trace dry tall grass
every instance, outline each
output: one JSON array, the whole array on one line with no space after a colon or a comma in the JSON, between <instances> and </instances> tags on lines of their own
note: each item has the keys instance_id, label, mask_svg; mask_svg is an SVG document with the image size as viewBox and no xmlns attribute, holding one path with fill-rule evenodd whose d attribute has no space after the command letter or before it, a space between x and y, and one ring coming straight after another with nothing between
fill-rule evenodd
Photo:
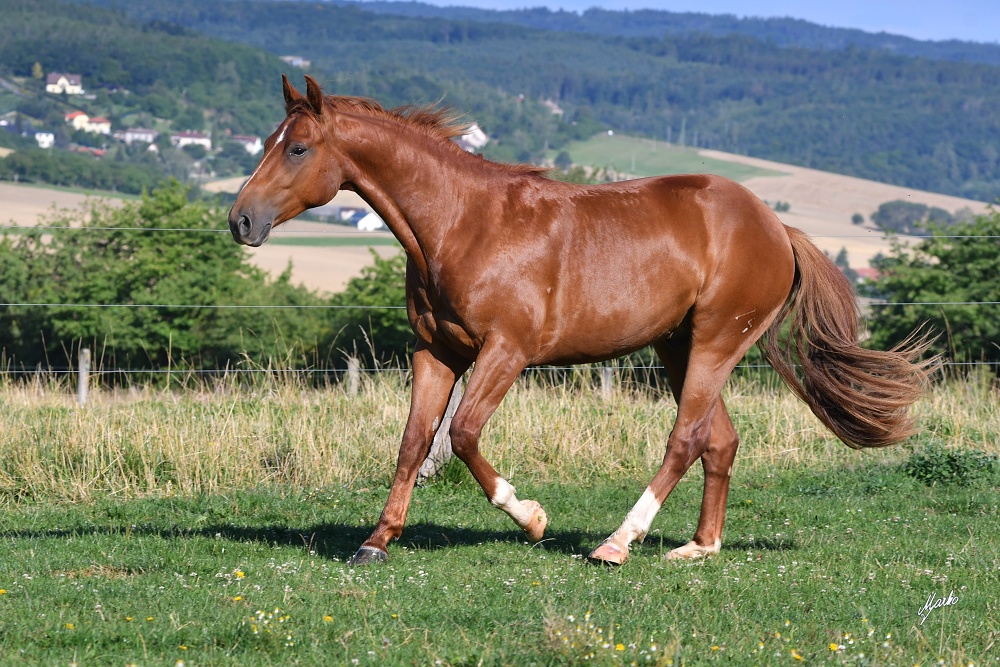
<instances>
[{"instance_id":1,"label":"dry tall grass","mask_svg":"<svg viewBox=\"0 0 1000 667\"><path fill-rule=\"evenodd\" d=\"M359 395L351 397L341 385L316 390L297 378L263 376L250 386L232 380L181 390L92 391L87 407L77 408L71 387L52 379L19 384L0 378L0 502L7 504L24 499L83 501L96 497L207 493L265 485L311 488L335 485L363 485L389 481L408 408L408 380L400 374L382 373L364 378ZM500 472L515 481L573 480L576 484L607 476L648 478L659 464L675 414L673 399L654 391L625 384L605 399L582 373L559 386L528 379L518 382L485 430L482 448ZM743 440L736 470L837 465L903 459L908 447L857 452L838 442L785 388L736 378L727 389L727 404ZM1000 396L985 382L953 382L933 388L915 408L922 429L912 444L933 441L1000 454Z\"/></svg>"}]
</instances>

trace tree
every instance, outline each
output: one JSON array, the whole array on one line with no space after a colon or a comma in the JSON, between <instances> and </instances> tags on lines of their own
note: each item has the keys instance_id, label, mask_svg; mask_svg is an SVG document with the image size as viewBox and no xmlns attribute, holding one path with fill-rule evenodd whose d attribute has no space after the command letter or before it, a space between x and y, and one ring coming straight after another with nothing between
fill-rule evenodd
<instances>
[{"instance_id":1,"label":"tree","mask_svg":"<svg viewBox=\"0 0 1000 667\"><path fill-rule=\"evenodd\" d=\"M45 75L41 63L36 61L32 67L32 78L37 80L41 80Z\"/></svg>"},{"instance_id":2,"label":"tree","mask_svg":"<svg viewBox=\"0 0 1000 667\"><path fill-rule=\"evenodd\" d=\"M326 323L321 309L266 308L270 306L323 305L323 301L311 291L290 285L288 272L273 282L248 262L248 254L218 228L224 214L201 202L188 202L188 189L175 182L160 188L138 202L116 207L94 204L85 220L79 213L64 213L51 222L57 226L79 225L80 229L53 234L36 229L0 239L0 290L6 302L60 306L0 306L0 351L18 367L65 365L79 346L92 347L101 365L122 368L161 368L169 364L203 368L223 368L246 361L259 365L302 366L317 363L317 342L326 336ZM81 307L76 304L97 304L101 307ZM221 304L238 308L214 308Z\"/></svg>"},{"instance_id":3,"label":"tree","mask_svg":"<svg viewBox=\"0 0 1000 667\"><path fill-rule=\"evenodd\" d=\"M868 293L891 303L913 303L917 305L873 306L869 324L873 346L883 348L897 344L919 326L937 336L931 351L956 361L1000 361L1000 321L991 302L1000 302L1000 212L993 212L968 222L948 226L947 237L935 229L934 235L911 247L894 240L890 254L872 262L881 274L867 289ZM950 302L958 305L921 305L936 302Z\"/></svg>"},{"instance_id":4,"label":"tree","mask_svg":"<svg viewBox=\"0 0 1000 667\"><path fill-rule=\"evenodd\" d=\"M344 357L355 356L363 359L368 363L405 362L413 349L415 337L408 323L406 312L399 308L406 305L405 286L406 255L401 252L387 259L381 257L372 249L373 265L364 268L361 276L351 279L345 290L333 297L332 335L323 345L323 352L342 362Z\"/></svg>"}]
</instances>

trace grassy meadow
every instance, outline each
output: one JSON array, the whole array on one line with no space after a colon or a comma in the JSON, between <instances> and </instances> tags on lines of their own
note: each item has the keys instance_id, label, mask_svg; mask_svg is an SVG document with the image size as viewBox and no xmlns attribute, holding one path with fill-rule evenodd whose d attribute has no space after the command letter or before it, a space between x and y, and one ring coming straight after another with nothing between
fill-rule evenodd
<instances>
[{"instance_id":1,"label":"grassy meadow","mask_svg":"<svg viewBox=\"0 0 1000 667\"><path fill-rule=\"evenodd\" d=\"M641 177L676 174L703 173L712 173L740 181L762 176L781 176L781 172L703 156L695 149L650 139L619 134L611 135L601 133L585 141L570 142L565 148L575 164L589 165Z\"/></svg>"},{"instance_id":2,"label":"grassy meadow","mask_svg":"<svg viewBox=\"0 0 1000 667\"><path fill-rule=\"evenodd\" d=\"M337 385L316 388L294 378L257 377L253 382L187 380L180 388L94 391L86 408L77 408L70 388L55 380L0 384L0 541L0 665L620 665L783 664L864 665L995 664L1000 630L997 595L1000 590L1000 481L995 468L957 465L951 453L1000 454L1000 396L985 383L955 381L933 389L917 407L922 432L911 444L858 453L835 441L787 391L758 381L733 380L726 399L741 436L721 555L698 562L674 562L660 557L692 536L700 505L701 475L696 465L678 486L626 566L615 569L587 565L584 556L620 523L659 463L674 414L673 401L656 391L624 383L606 399L582 372L557 385L527 379L517 384L483 434L484 453L524 497L540 500L551 519L545 541L531 547L507 518L492 508L460 463L450 463L440 477L416 490L406 531L383 565L352 570L343 564L370 531L385 499L408 402L405 376L384 372L366 378L357 397ZM918 616L929 599L954 602ZM905 473L907 461L929 482Z\"/></svg>"}]
</instances>

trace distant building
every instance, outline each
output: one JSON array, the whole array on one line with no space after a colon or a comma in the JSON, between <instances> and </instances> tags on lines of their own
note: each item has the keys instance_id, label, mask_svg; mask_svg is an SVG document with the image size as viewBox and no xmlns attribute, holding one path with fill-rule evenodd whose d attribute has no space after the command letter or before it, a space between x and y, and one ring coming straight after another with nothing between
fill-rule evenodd
<instances>
[{"instance_id":1,"label":"distant building","mask_svg":"<svg viewBox=\"0 0 1000 667\"><path fill-rule=\"evenodd\" d=\"M53 147L55 143L55 137L54 133L48 132L37 132L33 135L39 147L40 148L45 149Z\"/></svg>"},{"instance_id":2,"label":"distant building","mask_svg":"<svg viewBox=\"0 0 1000 667\"><path fill-rule=\"evenodd\" d=\"M89 119L89 123L86 129L90 132L106 135L111 135L111 121L106 118L98 116Z\"/></svg>"},{"instance_id":3,"label":"distant building","mask_svg":"<svg viewBox=\"0 0 1000 667\"><path fill-rule=\"evenodd\" d=\"M454 140L467 152L474 153L484 147L489 143L490 139L486 134L477 124L473 124L465 134Z\"/></svg>"},{"instance_id":4,"label":"distant building","mask_svg":"<svg viewBox=\"0 0 1000 667\"><path fill-rule=\"evenodd\" d=\"M46 84L46 92L54 94L58 94L65 93L69 95L81 95L85 93L82 84L82 76L78 74L62 73L53 72L47 75Z\"/></svg>"},{"instance_id":5,"label":"distant building","mask_svg":"<svg viewBox=\"0 0 1000 667\"><path fill-rule=\"evenodd\" d=\"M385 229L386 225L378 215L373 212L366 214L357 224L358 231L375 231Z\"/></svg>"},{"instance_id":6,"label":"distant building","mask_svg":"<svg viewBox=\"0 0 1000 667\"><path fill-rule=\"evenodd\" d=\"M311 68L311 61L302 57L293 55L287 55L283 56L280 56L280 59L292 66L297 68L306 69Z\"/></svg>"},{"instance_id":7,"label":"distant building","mask_svg":"<svg viewBox=\"0 0 1000 667\"><path fill-rule=\"evenodd\" d=\"M66 122L72 126L74 130L84 130L87 126L90 120L89 116L83 112L78 110L65 114L64 118Z\"/></svg>"},{"instance_id":8,"label":"distant building","mask_svg":"<svg viewBox=\"0 0 1000 667\"><path fill-rule=\"evenodd\" d=\"M127 129L115 132L113 137L129 145L136 142L152 144L157 139L159 133L155 130L142 128L127 128Z\"/></svg>"},{"instance_id":9,"label":"distant building","mask_svg":"<svg viewBox=\"0 0 1000 667\"><path fill-rule=\"evenodd\" d=\"M208 150L212 150L212 144L210 136L199 132L189 131L172 134L170 138L172 144L178 148L182 148L188 145L198 145L202 146Z\"/></svg>"},{"instance_id":10,"label":"distant building","mask_svg":"<svg viewBox=\"0 0 1000 667\"><path fill-rule=\"evenodd\" d=\"M107 135L111 134L111 121L103 117L90 117L85 113L81 111L74 111L64 115L65 121L72 126L74 130L82 130L88 132Z\"/></svg>"},{"instance_id":11,"label":"distant building","mask_svg":"<svg viewBox=\"0 0 1000 667\"><path fill-rule=\"evenodd\" d=\"M242 135L232 135L231 140L242 145L250 155L255 155L263 149L263 144L260 137L256 136Z\"/></svg>"}]
</instances>

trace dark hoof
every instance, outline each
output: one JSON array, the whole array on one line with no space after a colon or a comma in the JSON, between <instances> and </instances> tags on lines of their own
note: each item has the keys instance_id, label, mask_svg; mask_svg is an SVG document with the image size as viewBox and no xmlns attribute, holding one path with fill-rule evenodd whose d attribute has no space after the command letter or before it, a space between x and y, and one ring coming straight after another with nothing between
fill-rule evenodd
<instances>
[{"instance_id":1,"label":"dark hoof","mask_svg":"<svg viewBox=\"0 0 1000 667\"><path fill-rule=\"evenodd\" d=\"M389 557L387 552L383 550L373 547L363 546L347 561L347 565L351 567L362 566L386 561Z\"/></svg>"}]
</instances>

